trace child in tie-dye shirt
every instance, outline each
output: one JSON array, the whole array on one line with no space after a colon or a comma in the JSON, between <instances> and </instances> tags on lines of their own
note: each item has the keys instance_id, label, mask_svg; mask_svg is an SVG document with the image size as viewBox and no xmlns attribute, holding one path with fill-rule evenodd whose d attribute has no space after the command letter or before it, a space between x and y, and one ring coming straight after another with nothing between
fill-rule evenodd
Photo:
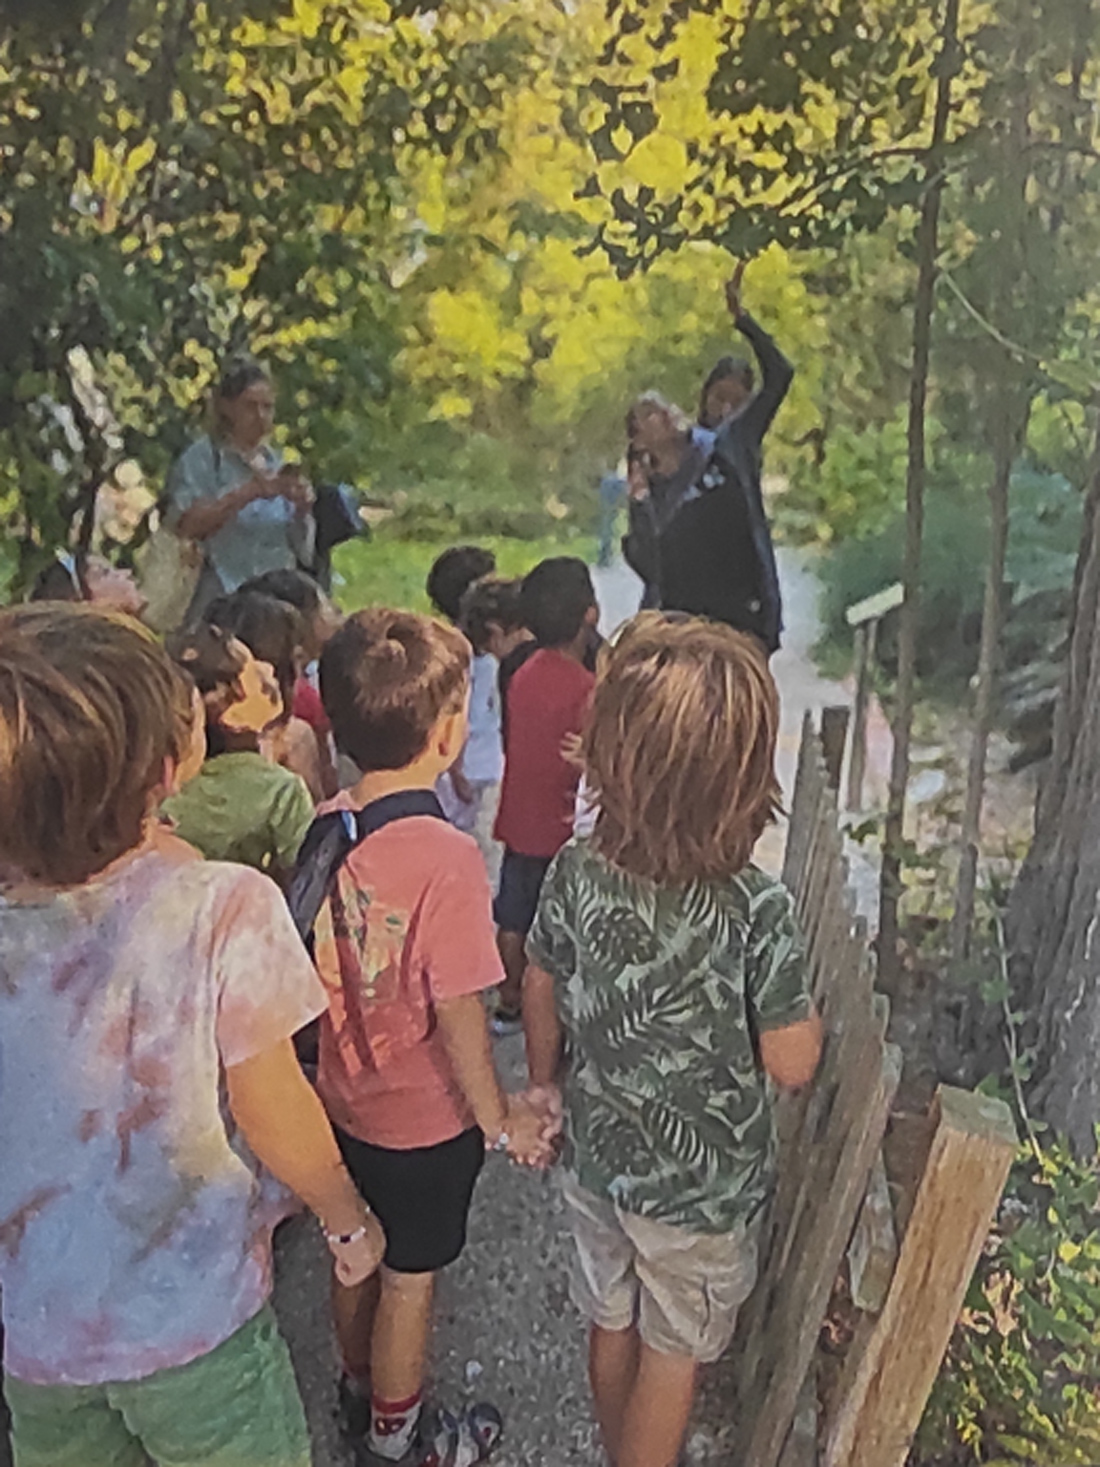
<instances>
[{"instance_id":1,"label":"child in tie-dye shirt","mask_svg":"<svg viewBox=\"0 0 1100 1467\"><path fill-rule=\"evenodd\" d=\"M321 1217L342 1283L357 1285L373 1271L384 1248L383 1234L348 1178L323 1111L296 1064L290 1037L325 1008L325 996L271 880L245 867L206 861L155 824L157 804L175 782L191 736L192 689L137 624L81 607L46 605L0 612L0 1015L0 1279L15 1457L22 1467L135 1467L149 1459L223 1467L308 1467L306 1427L287 1353L270 1314L270 1217L264 1214L256 1157Z\"/></svg>"}]
</instances>

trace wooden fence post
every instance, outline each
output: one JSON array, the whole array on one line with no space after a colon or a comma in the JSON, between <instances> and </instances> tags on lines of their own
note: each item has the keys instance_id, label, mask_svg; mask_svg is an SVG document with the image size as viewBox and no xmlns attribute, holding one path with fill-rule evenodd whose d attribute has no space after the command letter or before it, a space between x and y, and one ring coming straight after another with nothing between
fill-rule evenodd
<instances>
[{"instance_id":1,"label":"wooden fence post","mask_svg":"<svg viewBox=\"0 0 1100 1467\"><path fill-rule=\"evenodd\" d=\"M989 1230L1019 1143L1009 1109L1002 1101L943 1086L936 1097L936 1128L886 1303L861 1356L851 1363L827 1437L823 1467L902 1467L955 1326L969 1282Z\"/></svg>"},{"instance_id":2,"label":"wooden fence post","mask_svg":"<svg viewBox=\"0 0 1100 1467\"><path fill-rule=\"evenodd\" d=\"M821 747L830 789L839 791L851 710L845 705L823 707L821 714Z\"/></svg>"},{"instance_id":3,"label":"wooden fence post","mask_svg":"<svg viewBox=\"0 0 1100 1467\"><path fill-rule=\"evenodd\" d=\"M848 811L857 813L862 811L867 749L867 727L870 702L871 680L877 637L877 622L871 622L856 628L857 683L852 721L851 748L849 763L846 804Z\"/></svg>"},{"instance_id":4,"label":"wooden fence post","mask_svg":"<svg viewBox=\"0 0 1100 1467\"><path fill-rule=\"evenodd\" d=\"M862 811L867 745L867 723L879 622L891 611L901 606L904 600L904 587L897 583L852 606L846 611L846 620L856 635L857 683L852 723L852 732L846 801L846 808L852 812Z\"/></svg>"}]
</instances>

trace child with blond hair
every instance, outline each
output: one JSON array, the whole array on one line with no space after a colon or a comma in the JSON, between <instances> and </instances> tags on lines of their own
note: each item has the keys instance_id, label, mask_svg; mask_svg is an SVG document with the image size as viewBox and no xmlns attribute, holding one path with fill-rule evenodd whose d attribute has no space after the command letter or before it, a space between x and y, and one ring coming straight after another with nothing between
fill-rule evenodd
<instances>
[{"instance_id":1,"label":"child with blond hair","mask_svg":"<svg viewBox=\"0 0 1100 1467\"><path fill-rule=\"evenodd\" d=\"M756 640L714 623L643 612L604 656L582 753L597 812L592 837L567 844L547 873L529 943L523 1007L531 1080L552 1098L558 1081L563 1087L566 1142L562 1185L575 1242L572 1296L590 1323L590 1378L605 1446L613 1467L671 1467L678 1459L691 1410L697 1366L722 1354L756 1277L756 1229L775 1176L774 1140L768 1082L796 1088L813 1078L820 1050L820 1026L812 1005L803 946L787 890L750 863L754 844L779 807L774 765L779 699Z\"/></svg>"}]
</instances>

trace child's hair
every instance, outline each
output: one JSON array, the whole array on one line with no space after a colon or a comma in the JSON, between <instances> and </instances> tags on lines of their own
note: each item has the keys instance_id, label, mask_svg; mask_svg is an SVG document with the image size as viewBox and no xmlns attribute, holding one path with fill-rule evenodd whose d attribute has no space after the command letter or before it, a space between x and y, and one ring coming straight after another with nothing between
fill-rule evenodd
<instances>
[{"instance_id":1,"label":"child's hair","mask_svg":"<svg viewBox=\"0 0 1100 1467\"><path fill-rule=\"evenodd\" d=\"M649 611L638 616L603 654L584 751L587 778L599 807L593 840L602 854L622 869L666 887L733 876L749 863L756 841L779 810L780 789L773 769L779 716L778 695L763 651L754 639L718 623Z\"/></svg>"},{"instance_id":2,"label":"child's hair","mask_svg":"<svg viewBox=\"0 0 1100 1467\"><path fill-rule=\"evenodd\" d=\"M426 591L433 606L450 620L457 623L460 613L460 606L463 595L474 582L496 571L496 560L492 552L477 546L465 545L448 548L434 562L427 578Z\"/></svg>"},{"instance_id":3,"label":"child's hair","mask_svg":"<svg viewBox=\"0 0 1100 1467\"><path fill-rule=\"evenodd\" d=\"M545 560L536 565L523 581L520 596L522 620L542 647L555 648L567 645L577 637L596 602L595 592L588 566L580 559L569 557L558 557Z\"/></svg>"},{"instance_id":4,"label":"child's hair","mask_svg":"<svg viewBox=\"0 0 1100 1467\"><path fill-rule=\"evenodd\" d=\"M79 605L41 604L0 611L0 846L0 864L33 881L67 887L85 882L140 843L153 792L162 780L166 761L179 761L189 741L193 713L191 689L153 637L130 619Z\"/></svg>"},{"instance_id":5,"label":"child's hair","mask_svg":"<svg viewBox=\"0 0 1100 1467\"><path fill-rule=\"evenodd\" d=\"M284 601L258 591L242 589L232 594L218 598L202 614L205 622L235 637L249 649L257 660L268 663L273 668L287 716L292 708L294 688L298 673L297 659L303 640L303 626L300 616L293 606Z\"/></svg>"},{"instance_id":6,"label":"child's hair","mask_svg":"<svg viewBox=\"0 0 1100 1467\"><path fill-rule=\"evenodd\" d=\"M489 650L490 628L495 624L504 632L513 631L524 625L520 603L521 583L518 579L506 579L487 575L469 587L461 600L458 624L471 643L475 652L480 655Z\"/></svg>"},{"instance_id":7,"label":"child's hair","mask_svg":"<svg viewBox=\"0 0 1100 1467\"><path fill-rule=\"evenodd\" d=\"M240 680L246 659L231 633L216 626L201 623L188 631L182 631L168 638L166 646L169 656L190 679L202 697L206 713L207 755L213 758L227 751L227 744L219 723L220 716L243 695Z\"/></svg>"},{"instance_id":8,"label":"child's hair","mask_svg":"<svg viewBox=\"0 0 1100 1467\"><path fill-rule=\"evenodd\" d=\"M285 569L266 572L247 581L239 591L259 593L290 605L303 617L311 620L319 616L325 604L323 594L319 585L307 572L297 569Z\"/></svg>"},{"instance_id":9,"label":"child's hair","mask_svg":"<svg viewBox=\"0 0 1100 1467\"><path fill-rule=\"evenodd\" d=\"M321 657L320 676L322 696L339 747L364 772L403 768L423 754L431 731L443 713L461 707L468 681L471 648L464 637L454 628L436 620L411 613L372 608L351 616L326 645Z\"/></svg>"}]
</instances>

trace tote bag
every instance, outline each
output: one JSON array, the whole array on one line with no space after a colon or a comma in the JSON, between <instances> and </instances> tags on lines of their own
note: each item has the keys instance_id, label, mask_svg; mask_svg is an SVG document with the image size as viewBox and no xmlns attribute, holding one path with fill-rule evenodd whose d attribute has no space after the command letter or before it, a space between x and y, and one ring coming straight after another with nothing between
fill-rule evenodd
<instances>
[{"instance_id":1,"label":"tote bag","mask_svg":"<svg viewBox=\"0 0 1100 1467\"><path fill-rule=\"evenodd\" d=\"M190 606L204 565L204 554L200 544L182 537L162 519L137 556L141 587L148 603L143 618L153 631L164 634L175 630L182 624Z\"/></svg>"}]
</instances>

